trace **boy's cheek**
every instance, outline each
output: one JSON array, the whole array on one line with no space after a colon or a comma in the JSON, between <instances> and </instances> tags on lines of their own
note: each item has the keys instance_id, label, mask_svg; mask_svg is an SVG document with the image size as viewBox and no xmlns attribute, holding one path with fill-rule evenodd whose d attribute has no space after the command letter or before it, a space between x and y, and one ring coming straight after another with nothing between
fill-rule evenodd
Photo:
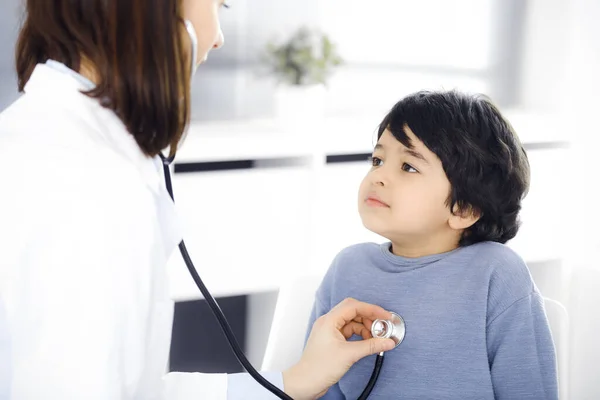
<instances>
[{"instance_id":1,"label":"boy's cheek","mask_svg":"<svg viewBox=\"0 0 600 400\"><path fill-rule=\"evenodd\" d=\"M357 195L357 199L359 206L363 203L368 192L367 176L361 182L359 186Z\"/></svg>"}]
</instances>

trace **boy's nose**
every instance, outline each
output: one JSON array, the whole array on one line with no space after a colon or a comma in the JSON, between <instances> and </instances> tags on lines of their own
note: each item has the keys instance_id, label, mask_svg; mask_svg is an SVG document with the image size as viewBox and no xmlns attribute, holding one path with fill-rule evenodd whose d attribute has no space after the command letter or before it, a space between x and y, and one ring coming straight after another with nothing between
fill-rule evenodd
<instances>
[{"instance_id":1,"label":"boy's nose","mask_svg":"<svg viewBox=\"0 0 600 400\"><path fill-rule=\"evenodd\" d=\"M382 186L386 186L386 179L384 174L382 170L380 169L372 172L371 177L371 181L374 185L384 187Z\"/></svg>"},{"instance_id":2,"label":"boy's nose","mask_svg":"<svg viewBox=\"0 0 600 400\"><path fill-rule=\"evenodd\" d=\"M214 49L218 49L222 47L224 43L224 36L221 30L220 29L218 37L216 41L213 46Z\"/></svg>"}]
</instances>

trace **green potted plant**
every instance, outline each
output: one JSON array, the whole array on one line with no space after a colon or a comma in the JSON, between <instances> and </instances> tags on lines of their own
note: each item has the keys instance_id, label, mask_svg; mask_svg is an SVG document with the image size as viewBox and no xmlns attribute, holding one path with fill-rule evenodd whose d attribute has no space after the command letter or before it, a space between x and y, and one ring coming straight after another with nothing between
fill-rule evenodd
<instances>
[{"instance_id":1,"label":"green potted plant","mask_svg":"<svg viewBox=\"0 0 600 400\"><path fill-rule=\"evenodd\" d=\"M344 62L337 52L335 46L328 36L318 31L302 27L290 36L287 40L278 43L272 42L268 43L265 60L271 72L277 80L278 84L275 94L275 105L276 115L287 123L309 122L322 116L324 106L325 90L328 79L336 68Z\"/></svg>"}]
</instances>

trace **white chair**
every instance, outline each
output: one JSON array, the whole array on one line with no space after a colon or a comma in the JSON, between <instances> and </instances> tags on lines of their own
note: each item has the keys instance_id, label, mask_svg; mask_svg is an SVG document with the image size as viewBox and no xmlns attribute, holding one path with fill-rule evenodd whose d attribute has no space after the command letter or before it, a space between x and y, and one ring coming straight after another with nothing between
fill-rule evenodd
<instances>
[{"instance_id":1,"label":"white chair","mask_svg":"<svg viewBox=\"0 0 600 400\"><path fill-rule=\"evenodd\" d=\"M322 275L301 276L289 281L280 288L267 345L261 369L263 371L282 371L294 365L300 358L302 353L309 320L312 309L315 294L322 279Z\"/></svg>"},{"instance_id":2,"label":"white chair","mask_svg":"<svg viewBox=\"0 0 600 400\"><path fill-rule=\"evenodd\" d=\"M569 376L568 372L569 358L569 317L566 307L558 301L544 297L544 303L546 314L548 319L556 350L557 360L559 387L559 399L564 400L568 398L568 385Z\"/></svg>"},{"instance_id":3,"label":"white chair","mask_svg":"<svg viewBox=\"0 0 600 400\"><path fill-rule=\"evenodd\" d=\"M580 267L573 270L573 279L570 294L569 308L571 320L570 336L569 397L574 400L595 400L600 399L600 375L598 371L598 361L600 357L600 341L598 333L600 332L600 318L598 310L600 303L600 268ZM590 260L590 263L597 262L597 260Z\"/></svg>"}]
</instances>

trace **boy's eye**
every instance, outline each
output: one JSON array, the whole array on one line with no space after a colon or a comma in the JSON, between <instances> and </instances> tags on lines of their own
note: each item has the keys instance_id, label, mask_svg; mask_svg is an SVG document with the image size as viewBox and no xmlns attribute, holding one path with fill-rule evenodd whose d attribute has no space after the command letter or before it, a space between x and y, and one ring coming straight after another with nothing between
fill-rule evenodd
<instances>
[{"instance_id":1,"label":"boy's eye","mask_svg":"<svg viewBox=\"0 0 600 400\"><path fill-rule=\"evenodd\" d=\"M402 168L403 171L411 173L417 173L418 171L413 167L409 164L405 163L403 163Z\"/></svg>"},{"instance_id":2,"label":"boy's eye","mask_svg":"<svg viewBox=\"0 0 600 400\"><path fill-rule=\"evenodd\" d=\"M382 166L380 165L384 162L380 158L372 156L373 157L369 157L369 161L371 162L372 166L376 167L377 166Z\"/></svg>"}]
</instances>

